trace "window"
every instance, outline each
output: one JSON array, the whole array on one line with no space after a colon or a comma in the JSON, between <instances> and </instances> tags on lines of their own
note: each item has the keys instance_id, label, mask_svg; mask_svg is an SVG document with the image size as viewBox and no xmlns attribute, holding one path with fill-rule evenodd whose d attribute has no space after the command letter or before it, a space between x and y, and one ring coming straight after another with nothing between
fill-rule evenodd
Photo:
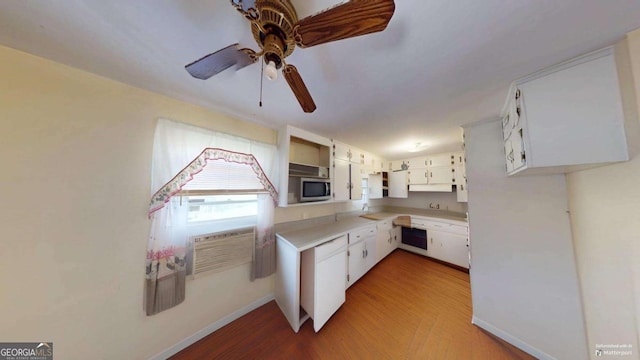
<instances>
[{"instance_id":1,"label":"window","mask_svg":"<svg viewBox=\"0 0 640 360\"><path fill-rule=\"evenodd\" d=\"M363 178L362 181L362 197L363 207L364 205L368 206L369 195L368 178Z\"/></svg>"},{"instance_id":2,"label":"window","mask_svg":"<svg viewBox=\"0 0 640 360\"><path fill-rule=\"evenodd\" d=\"M255 217L257 214L257 194L229 194L225 195L188 196L188 206L187 223L195 223L245 217Z\"/></svg>"}]
</instances>

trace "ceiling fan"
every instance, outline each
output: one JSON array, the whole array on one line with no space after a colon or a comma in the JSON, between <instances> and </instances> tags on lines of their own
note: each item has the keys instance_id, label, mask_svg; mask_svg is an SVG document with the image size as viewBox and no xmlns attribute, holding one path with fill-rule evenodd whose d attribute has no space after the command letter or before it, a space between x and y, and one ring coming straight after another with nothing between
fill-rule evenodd
<instances>
[{"instance_id":1,"label":"ceiling fan","mask_svg":"<svg viewBox=\"0 0 640 360\"><path fill-rule=\"evenodd\" d=\"M394 0L352 0L298 21L295 9L289 0L230 0L231 4L251 23L251 29L254 38L261 50L257 52L248 48L239 48L237 44L233 44L201 58L185 66L186 70L195 78L205 80L233 66L238 70L256 62L262 57L267 65L264 70L267 78L275 80L280 69L302 108L304 112L311 113L316 109L315 103L295 66L286 63L284 59L293 52L296 46L303 48L381 31L385 29L395 10Z\"/></svg>"}]
</instances>

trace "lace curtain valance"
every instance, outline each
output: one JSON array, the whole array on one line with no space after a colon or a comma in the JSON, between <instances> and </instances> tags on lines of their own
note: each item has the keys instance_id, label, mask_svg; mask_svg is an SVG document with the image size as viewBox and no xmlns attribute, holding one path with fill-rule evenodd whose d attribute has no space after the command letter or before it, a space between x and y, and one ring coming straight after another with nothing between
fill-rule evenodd
<instances>
[{"instance_id":1,"label":"lace curtain valance","mask_svg":"<svg viewBox=\"0 0 640 360\"><path fill-rule=\"evenodd\" d=\"M151 201L148 214L149 216L164 207L165 204L170 201L171 197L177 194L187 186L187 184L206 169L215 172L215 167L207 167L210 161L217 160L244 165L250 168L253 172L255 178L240 177L234 181L228 181L228 184L223 184L223 181L218 182L216 187L211 187L211 190L224 190L228 187L236 185L236 190L245 190L249 191L262 190L268 193L275 203L278 197L276 189L267 176L261 166L252 154L246 154L215 148L207 148L201 152L198 156L173 178L153 195ZM210 185L203 182L205 181L199 181L201 184L200 189ZM216 175L208 177L209 179Z\"/></svg>"}]
</instances>

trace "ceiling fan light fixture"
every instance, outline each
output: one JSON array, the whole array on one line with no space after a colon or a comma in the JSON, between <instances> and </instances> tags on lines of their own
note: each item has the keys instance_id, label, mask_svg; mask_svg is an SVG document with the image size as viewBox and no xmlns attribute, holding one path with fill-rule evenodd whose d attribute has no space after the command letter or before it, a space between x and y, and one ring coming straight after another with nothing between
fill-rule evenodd
<instances>
[{"instance_id":1,"label":"ceiling fan light fixture","mask_svg":"<svg viewBox=\"0 0 640 360\"><path fill-rule=\"evenodd\" d=\"M414 143L407 148L407 151L412 153L415 152L419 152L425 150L430 147L430 144L429 143L417 142L415 143Z\"/></svg>"},{"instance_id":2,"label":"ceiling fan light fixture","mask_svg":"<svg viewBox=\"0 0 640 360\"><path fill-rule=\"evenodd\" d=\"M275 62L271 60L270 60L267 65L265 69L265 75L269 80L273 81L277 80L278 74Z\"/></svg>"}]
</instances>

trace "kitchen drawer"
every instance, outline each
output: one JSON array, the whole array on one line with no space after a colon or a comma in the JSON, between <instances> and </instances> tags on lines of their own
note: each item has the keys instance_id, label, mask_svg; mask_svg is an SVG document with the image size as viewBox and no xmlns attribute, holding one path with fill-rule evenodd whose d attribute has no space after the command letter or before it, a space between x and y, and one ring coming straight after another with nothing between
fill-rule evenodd
<instances>
[{"instance_id":1,"label":"kitchen drawer","mask_svg":"<svg viewBox=\"0 0 640 360\"><path fill-rule=\"evenodd\" d=\"M325 257L347 246L348 241L346 235L342 236L324 243L315 247L315 257L317 260Z\"/></svg>"},{"instance_id":2,"label":"kitchen drawer","mask_svg":"<svg viewBox=\"0 0 640 360\"><path fill-rule=\"evenodd\" d=\"M349 243L351 244L356 243L370 237L375 237L376 233L376 228L375 224L373 224L365 227L354 230L349 233Z\"/></svg>"},{"instance_id":3,"label":"kitchen drawer","mask_svg":"<svg viewBox=\"0 0 640 360\"><path fill-rule=\"evenodd\" d=\"M432 229L437 230L463 235L467 235L468 231L468 226L457 225L441 222L427 220L425 224L427 229Z\"/></svg>"},{"instance_id":4,"label":"kitchen drawer","mask_svg":"<svg viewBox=\"0 0 640 360\"><path fill-rule=\"evenodd\" d=\"M422 218L411 216L411 227L416 228L424 229L426 228L429 221L429 220Z\"/></svg>"}]
</instances>

